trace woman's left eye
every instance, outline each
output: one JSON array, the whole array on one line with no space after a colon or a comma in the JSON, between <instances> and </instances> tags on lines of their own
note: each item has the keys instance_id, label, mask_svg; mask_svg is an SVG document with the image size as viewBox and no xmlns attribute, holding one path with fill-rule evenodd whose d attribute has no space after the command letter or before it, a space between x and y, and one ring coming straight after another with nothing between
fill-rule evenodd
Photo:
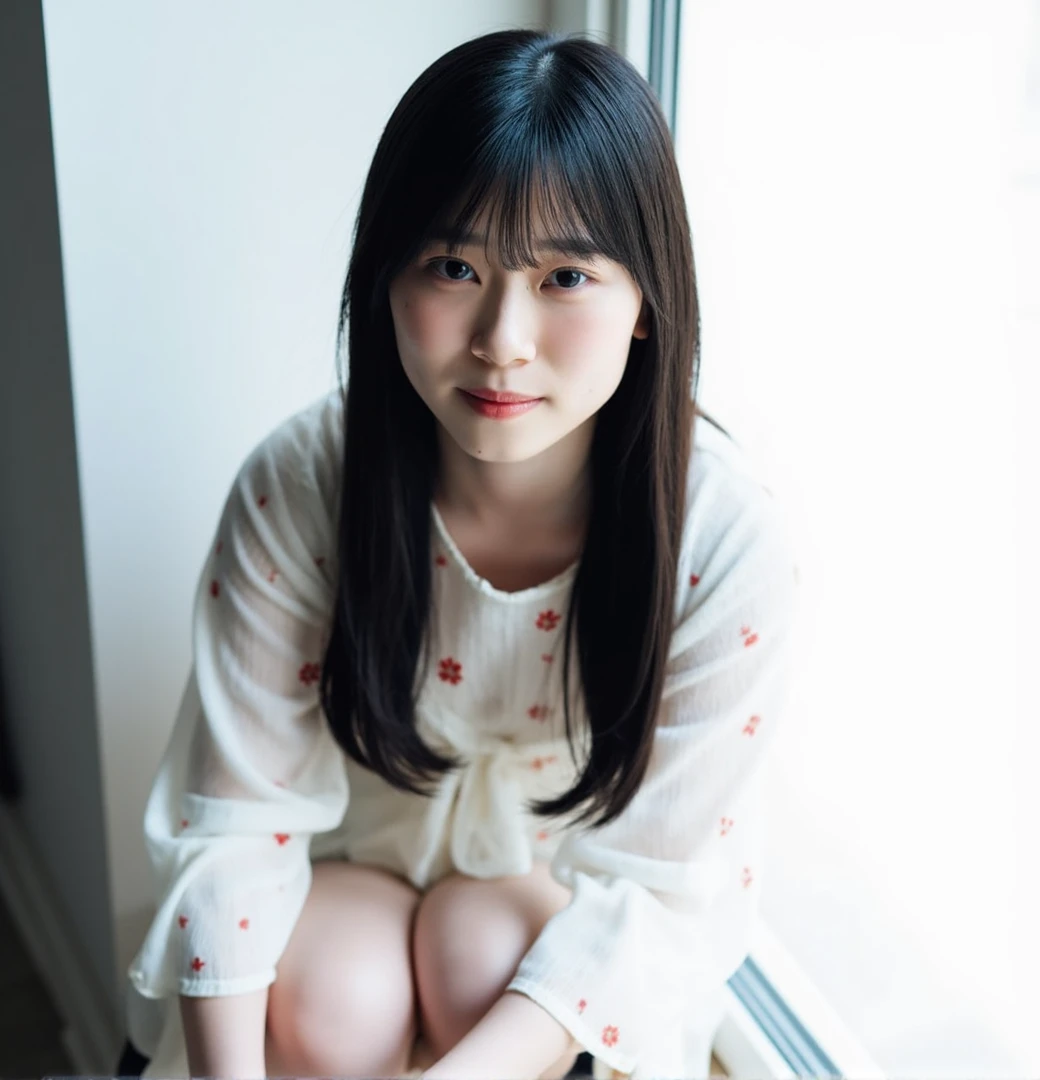
<instances>
[{"instance_id":1,"label":"woman's left eye","mask_svg":"<svg viewBox=\"0 0 1040 1080\"><path fill-rule=\"evenodd\" d=\"M556 275L563 275L564 280L556 283L561 289L571 291L585 282L581 279L588 280L588 276L579 270L571 268L564 268L554 271L550 276L550 278Z\"/></svg>"}]
</instances>

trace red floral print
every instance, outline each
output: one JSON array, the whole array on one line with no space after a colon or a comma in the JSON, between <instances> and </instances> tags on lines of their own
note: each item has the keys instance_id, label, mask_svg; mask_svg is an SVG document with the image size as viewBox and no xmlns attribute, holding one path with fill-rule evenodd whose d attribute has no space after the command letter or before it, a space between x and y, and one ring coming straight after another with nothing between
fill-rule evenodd
<instances>
[{"instance_id":1,"label":"red floral print","mask_svg":"<svg viewBox=\"0 0 1040 1080\"><path fill-rule=\"evenodd\" d=\"M178 917L179 926L183 929L190 920L186 917L182 915Z\"/></svg>"},{"instance_id":2,"label":"red floral print","mask_svg":"<svg viewBox=\"0 0 1040 1080\"><path fill-rule=\"evenodd\" d=\"M619 1037L619 1032L617 1027L612 1025L608 1025L603 1029L602 1040L607 1047L612 1047L617 1044Z\"/></svg>"},{"instance_id":3,"label":"red floral print","mask_svg":"<svg viewBox=\"0 0 1040 1080\"><path fill-rule=\"evenodd\" d=\"M189 821L186 819L181 819L180 824L182 828L187 828L189 825Z\"/></svg>"},{"instance_id":4,"label":"red floral print","mask_svg":"<svg viewBox=\"0 0 1040 1080\"><path fill-rule=\"evenodd\" d=\"M310 685L319 680L321 671L320 666L316 663L304 663L299 670L299 680L306 685Z\"/></svg>"},{"instance_id":5,"label":"red floral print","mask_svg":"<svg viewBox=\"0 0 1040 1080\"><path fill-rule=\"evenodd\" d=\"M220 588L218 583L215 579L211 584L210 588L210 592L211 596L215 598L219 597Z\"/></svg>"},{"instance_id":6,"label":"red floral print","mask_svg":"<svg viewBox=\"0 0 1040 1080\"><path fill-rule=\"evenodd\" d=\"M723 817L721 820L721 835L725 836L734 824L733 819Z\"/></svg>"},{"instance_id":7,"label":"red floral print","mask_svg":"<svg viewBox=\"0 0 1040 1080\"><path fill-rule=\"evenodd\" d=\"M744 867L742 873L742 885L746 888L752 884L753 878L749 867Z\"/></svg>"},{"instance_id":8,"label":"red floral print","mask_svg":"<svg viewBox=\"0 0 1040 1080\"><path fill-rule=\"evenodd\" d=\"M266 495L261 495L258 500L258 507L262 508L266 506L268 500Z\"/></svg>"},{"instance_id":9,"label":"red floral print","mask_svg":"<svg viewBox=\"0 0 1040 1080\"><path fill-rule=\"evenodd\" d=\"M534 704L527 710L528 716L535 720L541 721L545 721L551 713L550 706Z\"/></svg>"},{"instance_id":10,"label":"red floral print","mask_svg":"<svg viewBox=\"0 0 1040 1080\"><path fill-rule=\"evenodd\" d=\"M561 618L560 614L550 609L539 613L536 623L537 628L549 631L555 629Z\"/></svg>"},{"instance_id":11,"label":"red floral print","mask_svg":"<svg viewBox=\"0 0 1040 1080\"><path fill-rule=\"evenodd\" d=\"M274 834L274 838L275 838L279 845L284 845L290 838L290 834L277 833L279 834Z\"/></svg>"},{"instance_id":12,"label":"red floral print","mask_svg":"<svg viewBox=\"0 0 1040 1080\"><path fill-rule=\"evenodd\" d=\"M690 585L695 586L699 584L700 578L697 574L690 574Z\"/></svg>"},{"instance_id":13,"label":"red floral print","mask_svg":"<svg viewBox=\"0 0 1040 1080\"><path fill-rule=\"evenodd\" d=\"M272 569L268 576L268 581L273 584L278 575L278 571L276 569Z\"/></svg>"},{"instance_id":14,"label":"red floral print","mask_svg":"<svg viewBox=\"0 0 1040 1080\"><path fill-rule=\"evenodd\" d=\"M758 715L753 715L743 729L742 733L750 736L754 735L757 727L761 719Z\"/></svg>"},{"instance_id":15,"label":"red floral print","mask_svg":"<svg viewBox=\"0 0 1040 1080\"><path fill-rule=\"evenodd\" d=\"M747 647L752 645L758 641L758 637L757 633L753 633L749 627L742 627L740 632L745 638L744 645Z\"/></svg>"},{"instance_id":16,"label":"red floral print","mask_svg":"<svg viewBox=\"0 0 1040 1080\"><path fill-rule=\"evenodd\" d=\"M550 654L542 654L541 657L542 660L547 663L553 663L554 657Z\"/></svg>"},{"instance_id":17,"label":"red floral print","mask_svg":"<svg viewBox=\"0 0 1040 1080\"><path fill-rule=\"evenodd\" d=\"M532 769L539 771L546 765L556 761L557 757L554 755L546 757L536 757L531 763Z\"/></svg>"},{"instance_id":18,"label":"red floral print","mask_svg":"<svg viewBox=\"0 0 1040 1080\"><path fill-rule=\"evenodd\" d=\"M199 972L205 966L205 962L196 956L193 960L191 966L194 971Z\"/></svg>"},{"instance_id":19,"label":"red floral print","mask_svg":"<svg viewBox=\"0 0 1040 1080\"><path fill-rule=\"evenodd\" d=\"M246 930L249 928L249 918L244 918L239 921L238 925L241 929Z\"/></svg>"},{"instance_id":20,"label":"red floral print","mask_svg":"<svg viewBox=\"0 0 1040 1080\"><path fill-rule=\"evenodd\" d=\"M536 835L536 840L543 842L548 840L549 836L548 831L544 829L539 831Z\"/></svg>"},{"instance_id":21,"label":"red floral print","mask_svg":"<svg viewBox=\"0 0 1040 1080\"><path fill-rule=\"evenodd\" d=\"M579 1013L583 1013L587 1007L587 1003L584 998L579 1001L578 1005L578 1009Z\"/></svg>"},{"instance_id":22,"label":"red floral print","mask_svg":"<svg viewBox=\"0 0 1040 1080\"><path fill-rule=\"evenodd\" d=\"M447 558L442 554L437 554L435 561L437 566L442 567L447 565Z\"/></svg>"},{"instance_id":23,"label":"red floral print","mask_svg":"<svg viewBox=\"0 0 1040 1080\"><path fill-rule=\"evenodd\" d=\"M441 660L439 664L439 677L442 681L449 682L455 685L462 681L462 665L449 656Z\"/></svg>"}]
</instances>

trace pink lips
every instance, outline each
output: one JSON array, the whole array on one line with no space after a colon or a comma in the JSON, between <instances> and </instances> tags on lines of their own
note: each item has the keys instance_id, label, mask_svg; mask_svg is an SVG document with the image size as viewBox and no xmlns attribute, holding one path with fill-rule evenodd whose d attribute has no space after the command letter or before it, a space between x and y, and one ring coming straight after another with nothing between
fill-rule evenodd
<instances>
[{"instance_id":1,"label":"pink lips","mask_svg":"<svg viewBox=\"0 0 1040 1080\"><path fill-rule=\"evenodd\" d=\"M541 403L541 398L526 398L517 394L482 390L468 391L459 389L464 401L479 414L485 417L495 419L506 419L529 411Z\"/></svg>"},{"instance_id":2,"label":"pink lips","mask_svg":"<svg viewBox=\"0 0 1040 1080\"><path fill-rule=\"evenodd\" d=\"M516 404L540 400L539 398L508 391L498 391L482 388L472 388L474 389L463 390L463 392L485 400L501 404Z\"/></svg>"}]
</instances>

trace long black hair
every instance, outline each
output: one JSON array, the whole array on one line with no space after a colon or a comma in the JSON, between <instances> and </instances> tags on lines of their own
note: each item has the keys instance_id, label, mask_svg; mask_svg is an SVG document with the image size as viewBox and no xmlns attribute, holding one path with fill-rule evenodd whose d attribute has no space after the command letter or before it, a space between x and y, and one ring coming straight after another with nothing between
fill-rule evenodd
<instances>
[{"instance_id":1,"label":"long black hair","mask_svg":"<svg viewBox=\"0 0 1040 1080\"><path fill-rule=\"evenodd\" d=\"M531 216L536 202L551 233L587 236L603 254L624 266L642 291L650 322L648 338L632 340L621 384L597 414L591 451L591 504L587 535L567 609L563 674L566 732L574 756L570 685L573 648L592 739L573 788L554 799L531 802L531 812L605 824L619 815L638 789L648 765L670 641L699 365L699 314L688 217L670 133L653 91L630 63L610 47L579 37L512 29L489 34L456 46L422 73L395 108L377 146L362 196L341 305L338 344L349 326L344 403L345 442L338 530L339 574L335 611L322 671L321 700L335 737L347 754L400 789L424 794L461 760L436 753L415 730L415 705L428 665L425 646L431 594L430 521L438 454L434 416L402 372L388 298L389 283L437 235L460 239L485 210L489 213L488 243L508 270L537 266Z\"/></svg>"}]
</instances>

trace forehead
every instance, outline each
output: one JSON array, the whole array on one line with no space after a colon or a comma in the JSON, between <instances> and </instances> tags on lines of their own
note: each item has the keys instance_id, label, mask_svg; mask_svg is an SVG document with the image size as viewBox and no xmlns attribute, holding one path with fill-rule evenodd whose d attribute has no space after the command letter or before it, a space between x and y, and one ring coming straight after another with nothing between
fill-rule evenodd
<instances>
[{"instance_id":1,"label":"forehead","mask_svg":"<svg viewBox=\"0 0 1040 1080\"><path fill-rule=\"evenodd\" d=\"M550 234L536 231L530 243L531 253L540 257L563 255L587 258L605 258L600 245L585 234ZM433 230L428 239L428 243L442 246L453 251L468 247L481 247L488 256L495 247L494 236L478 228L460 231L442 228Z\"/></svg>"},{"instance_id":2,"label":"forehead","mask_svg":"<svg viewBox=\"0 0 1040 1080\"><path fill-rule=\"evenodd\" d=\"M609 259L608 246L588 228L579 210L557 185L548 191L541 182L526 185L500 184L487 189L475 200L460 199L433 223L424 237L424 243L435 243L453 252L469 247L480 247L487 258L495 257L510 270L537 265L548 257L559 255L589 259Z\"/></svg>"}]
</instances>

